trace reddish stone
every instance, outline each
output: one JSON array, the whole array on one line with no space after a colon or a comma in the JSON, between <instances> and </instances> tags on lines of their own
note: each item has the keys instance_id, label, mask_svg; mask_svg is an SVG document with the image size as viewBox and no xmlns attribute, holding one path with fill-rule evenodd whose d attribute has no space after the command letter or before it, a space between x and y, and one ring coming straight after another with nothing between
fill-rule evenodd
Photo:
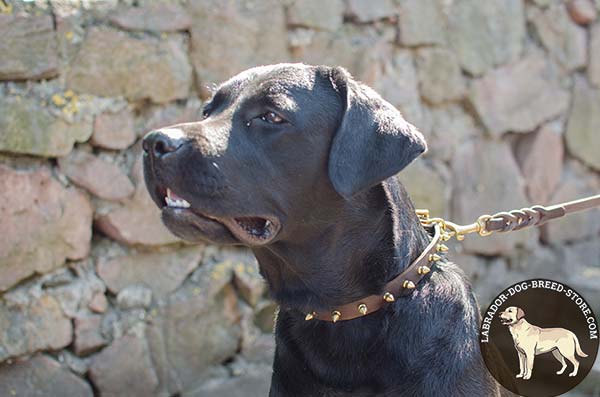
<instances>
[{"instance_id":1,"label":"reddish stone","mask_svg":"<svg viewBox=\"0 0 600 397\"><path fill-rule=\"evenodd\" d=\"M149 287L157 298L162 298L175 290L182 283L189 273L198 266L202 253L202 247L189 247L171 251L156 253L144 253L108 258L99 258L97 265L97 273L106 284L109 290L116 294L130 285L139 284Z\"/></svg>"},{"instance_id":2,"label":"reddish stone","mask_svg":"<svg viewBox=\"0 0 600 397\"><path fill-rule=\"evenodd\" d=\"M550 123L541 127L539 131L529 134L521 140L518 144L516 152L516 156L520 166L522 174L525 180L527 193L531 202L542 205L549 204L549 200L559 182L562 169L563 155L564 150L560 123Z\"/></svg>"},{"instance_id":3,"label":"reddish stone","mask_svg":"<svg viewBox=\"0 0 600 397\"><path fill-rule=\"evenodd\" d=\"M58 396L81 397L92 397L93 393L91 388L88 383L70 372L67 368L62 367L56 360L44 355L37 355L29 359L21 360L12 364L8 364L0 365L0 395L5 397L20 396Z\"/></svg>"},{"instance_id":4,"label":"reddish stone","mask_svg":"<svg viewBox=\"0 0 600 397\"><path fill-rule=\"evenodd\" d=\"M111 22L123 29L128 30L137 31L141 30L166 32L170 32L190 29L192 21L186 10L176 4L155 4L149 3L141 7L134 7L119 11L110 18Z\"/></svg>"},{"instance_id":5,"label":"reddish stone","mask_svg":"<svg viewBox=\"0 0 600 397\"><path fill-rule=\"evenodd\" d=\"M81 259L87 256L90 248L92 208L87 196L75 188L65 188L51 176L51 170L45 167L32 171L19 171L0 164L0 237L0 291L6 290L20 281L35 273L43 274L55 269L62 265L67 258L72 260Z\"/></svg>"},{"instance_id":6,"label":"reddish stone","mask_svg":"<svg viewBox=\"0 0 600 397\"><path fill-rule=\"evenodd\" d=\"M559 81L550 64L541 55L533 55L525 58L515 63L501 67L490 72L483 77L472 82L471 87L470 99L487 130L492 134L498 136L505 132L530 132L543 123L557 116L567 110L569 105L569 92L562 88Z\"/></svg>"},{"instance_id":7,"label":"reddish stone","mask_svg":"<svg viewBox=\"0 0 600 397\"><path fill-rule=\"evenodd\" d=\"M89 370L90 378L102 396L118 396L122 395L137 396L152 396L158 385L158 379L152 364L146 341L131 335L127 335L117 340L98 354L94 356Z\"/></svg>"},{"instance_id":8,"label":"reddish stone","mask_svg":"<svg viewBox=\"0 0 600 397\"><path fill-rule=\"evenodd\" d=\"M34 16L0 15L0 55L0 80L37 79L53 77L58 74L58 66L57 45L51 15Z\"/></svg>"},{"instance_id":9,"label":"reddish stone","mask_svg":"<svg viewBox=\"0 0 600 397\"><path fill-rule=\"evenodd\" d=\"M104 293L96 293L89 302L88 307L90 310L96 313L102 313L106 312L108 306L108 302Z\"/></svg>"},{"instance_id":10,"label":"reddish stone","mask_svg":"<svg viewBox=\"0 0 600 397\"><path fill-rule=\"evenodd\" d=\"M85 355L97 350L104 346L107 342L101 333L102 315L92 315L87 317L81 317L75 318L74 324L75 328L74 346L74 350L77 355Z\"/></svg>"},{"instance_id":11,"label":"reddish stone","mask_svg":"<svg viewBox=\"0 0 600 397\"><path fill-rule=\"evenodd\" d=\"M452 203L453 207L451 219L460 224L473 223L481 214L493 214L500 211L504 211L526 207L529 203L525 195L525 185L517 164L507 143L493 140L479 139L464 144L458 148L452 165L454 178ZM521 231L494 235L484 238L476 236L467 236L462 243L466 253L478 253L486 255L497 255L508 254L518 246L530 246L537 235L535 229L528 229Z\"/></svg>"},{"instance_id":12,"label":"reddish stone","mask_svg":"<svg viewBox=\"0 0 600 397\"><path fill-rule=\"evenodd\" d=\"M597 11L595 6L591 0L570 0L567 4L567 8L570 16L572 20L578 24L583 25L587 25L596 20L597 16Z\"/></svg>"},{"instance_id":13,"label":"reddish stone","mask_svg":"<svg viewBox=\"0 0 600 397\"><path fill-rule=\"evenodd\" d=\"M90 143L101 148L118 150L125 149L135 142L136 137L134 125L134 119L132 113L126 109L116 113L104 113L96 116L94 123L94 128Z\"/></svg>"},{"instance_id":14,"label":"reddish stone","mask_svg":"<svg viewBox=\"0 0 600 397\"><path fill-rule=\"evenodd\" d=\"M109 200L119 200L124 199L130 196L134 193L134 186L130 180L120 169L117 165L109 163L87 152L76 150L68 156L58 160L59 167L72 182L88 190L96 196Z\"/></svg>"},{"instance_id":15,"label":"reddish stone","mask_svg":"<svg viewBox=\"0 0 600 397\"><path fill-rule=\"evenodd\" d=\"M136 182L136 187L134 195L123 203L122 205L111 209L97 217L94 224L97 228L110 237L118 241L128 244L159 245L168 244L180 241L180 239L173 235L168 230L163 224L160 217L160 210L151 199L146 189L142 173L141 155L134 166L133 177Z\"/></svg>"}]
</instances>

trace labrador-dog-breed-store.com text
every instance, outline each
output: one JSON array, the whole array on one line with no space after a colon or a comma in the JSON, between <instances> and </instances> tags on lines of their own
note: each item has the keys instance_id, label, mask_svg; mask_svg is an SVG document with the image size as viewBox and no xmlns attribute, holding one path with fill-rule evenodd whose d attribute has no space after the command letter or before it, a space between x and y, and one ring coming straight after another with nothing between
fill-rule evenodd
<instances>
[{"instance_id":1,"label":"labrador-dog-breed-store.com text","mask_svg":"<svg viewBox=\"0 0 600 397\"><path fill-rule=\"evenodd\" d=\"M384 294L386 284L404 271L427 247L432 237L420 223L410 199L395 175L427 149L422 135L392 106L367 86L354 80L343 68L297 64L280 64L249 69L221 84L204 108L202 121L169 126L149 133L143 140L146 185L155 203L161 208L163 222L176 235L188 241L247 246L254 252L273 299L280 305L275 328L276 345L270 396L497 396L500 390L482 362L478 343L479 310L464 273L441 257L418 283L407 284L412 293L393 299L388 295L380 310L369 312L367 307L359 307L362 317L346 320L334 309L370 295ZM333 322L313 318L312 312L333 312Z\"/></svg>"}]
</instances>

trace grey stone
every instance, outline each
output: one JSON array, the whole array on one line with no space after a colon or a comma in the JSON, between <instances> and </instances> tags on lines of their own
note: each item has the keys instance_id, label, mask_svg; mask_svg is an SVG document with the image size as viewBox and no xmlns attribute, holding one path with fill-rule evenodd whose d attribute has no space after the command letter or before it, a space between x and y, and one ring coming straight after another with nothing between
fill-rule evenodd
<instances>
[{"instance_id":1,"label":"grey stone","mask_svg":"<svg viewBox=\"0 0 600 397\"><path fill-rule=\"evenodd\" d=\"M84 261L69 263L70 267L77 273L77 277L70 283L52 288L46 288L46 291L58 300L64 313L70 317L79 317L83 315L87 315L89 312L88 308L94 296L98 294L104 294L105 290L105 286L93 271L92 260L88 259Z\"/></svg>"},{"instance_id":2,"label":"grey stone","mask_svg":"<svg viewBox=\"0 0 600 397\"><path fill-rule=\"evenodd\" d=\"M202 119L202 104L198 98L189 98L184 106L172 103L165 106L155 106L147 108L139 117L143 120L144 128L144 132L149 131L167 126L181 123L197 121Z\"/></svg>"},{"instance_id":3,"label":"grey stone","mask_svg":"<svg viewBox=\"0 0 600 397\"><path fill-rule=\"evenodd\" d=\"M242 376L218 380L214 380L192 391L184 393L181 397L209 397L216 396L239 397L262 397L269 394L271 379L271 369L265 368L262 372L246 374Z\"/></svg>"},{"instance_id":4,"label":"grey stone","mask_svg":"<svg viewBox=\"0 0 600 397\"><path fill-rule=\"evenodd\" d=\"M0 364L0 395L5 396L58 396L81 397L91 397L94 395L91 388L85 381L71 373L68 369L64 368L55 360L45 355L37 355L29 359L16 362L12 364Z\"/></svg>"},{"instance_id":5,"label":"grey stone","mask_svg":"<svg viewBox=\"0 0 600 397\"><path fill-rule=\"evenodd\" d=\"M516 152L516 157L521 169L521 171L526 183L526 188L529 199L532 203L543 205L550 204L549 200L560 179L562 169L564 150L562 133L561 135L562 123L558 122L554 122L543 125L539 130L534 133L529 134L519 141Z\"/></svg>"},{"instance_id":6,"label":"grey stone","mask_svg":"<svg viewBox=\"0 0 600 397\"><path fill-rule=\"evenodd\" d=\"M192 20L184 8L177 4L171 3L150 3L144 4L140 7L134 7L120 10L110 17L110 21L117 26L126 30L139 31L148 31L171 32L181 30L188 30L192 24Z\"/></svg>"},{"instance_id":7,"label":"grey stone","mask_svg":"<svg viewBox=\"0 0 600 397\"><path fill-rule=\"evenodd\" d=\"M204 96L208 94L206 87L224 80L250 67L256 66L257 59L262 65L284 61L289 59L287 47L287 32L283 4L276 0L268 0L257 2L249 2L242 0L236 0L229 3L227 7L222 6L221 0L210 0L199 2L190 2L189 7L194 20L203 21L218 21L218 23L193 23L191 31L192 38L191 45L191 57L198 80L198 84Z\"/></svg>"},{"instance_id":8,"label":"grey stone","mask_svg":"<svg viewBox=\"0 0 600 397\"><path fill-rule=\"evenodd\" d=\"M150 311L152 320L147 328L146 333L151 346L152 356L160 382L160 393L169 395L190 389L203 378L199 375L234 355L239 346L241 336L239 304L233 288L230 284L233 270L238 256L230 250L221 250L210 247L204 255L203 265L199 267L183 286L169 296L165 304Z\"/></svg>"},{"instance_id":9,"label":"grey stone","mask_svg":"<svg viewBox=\"0 0 600 397\"><path fill-rule=\"evenodd\" d=\"M555 4L542 11L534 7L529 8L528 13L528 17L533 23L542 42L553 58L554 58L565 68L570 71L583 67L587 61L587 42L585 29L577 25L570 19L567 11L567 7L563 4Z\"/></svg>"},{"instance_id":10,"label":"grey stone","mask_svg":"<svg viewBox=\"0 0 600 397\"><path fill-rule=\"evenodd\" d=\"M120 205L97 211L94 223L96 227L108 236L118 241L132 245L138 244L145 245L161 245L174 243L180 241L177 237L170 233L160 220L160 210L150 197L145 186L143 175L142 163L138 148L135 152L137 158L132 171L132 177L136 186L133 196L125 201Z\"/></svg>"},{"instance_id":11,"label":"grey stone","mask_svg":"<svg viewBox=\"0 0 600 397\"><path fill-rule=\"evenodd\" d=\"M0 52L2 56L0 60L0 80L40 79L53 77L58 74L57 40L54 32L52 19L50 15L31 16L13 15L0 15Z\"/></svg>"},{"instance_id":12,"label":"grey stone","mask_svg":"<svg viewBox=\"0 0 600 397\"><path fill-rule=\"evenodd\" d=\"M472 82L469 98L480 116L488 131L493 135L498 136L505 132L528 132L533 130L541 124L563 113L569 107L569 94L559 83L557 75L549 63L544 60L540 55L531 55L517 62L492 71L481 78Z\"/></svg>"},{"instance_id":13,"label":"grey stone","mask_svg":"<svg viewBox=\"0 0 600 397\"><path fill-rule=\"evenodd\" d=\"M104 113L96 116L94 122L94 129L90 141L92 145L106 149L111 149L116 150L125 149L135 142L136 137L133 114L127 108L117 113Z\"/></svg>"},{"instance_id":14,"label":"grey stone","mask_svg":"<svg viewBox=\"0 0 600 397\"><path fill-rule=\"evenodd\" d=\"M255 306L258 302L260 298L264 293L266 289L266 285L263 277L259 274L258 263L250 253L248 253L248 257L233 265L233 281L236 288L244 299L251 305Z\"/></svg>"},{"instance_id":15,"label":"grey stone","mask_svg":"<svg viewBox=\"0 0 600 397\"><path fill-rule=\"evenodd\" d=\"M319 0L294 0L287 8L287 21L289 26L296 27L305 27L323 30L335 31L341 27L343 23L344 3L342 0L332 0L323 2Z\"/></svg>"},{"instance_id":16,"label":"grey stone","mask_svg":"<svg viewBox=\"0 0 600 397\"><path fill-rule=\"evenodd\" d=\"M450 187L446 181L431 167L427 165L424 160L418 159L412 163L398 174L398 178L406 188L416 208L420 208L429 209L432 216L448 216L448 203L450 199Z\"/></svg>"},{"instance_id":17,"label":"grey stone","mask_svg":"<svg viewBox=\"0 0 600 397\"><path fill-rule=\"evenodd\" d=\"M336 32L316 32L309 45L294 48L294 60L310 64L321 64L345 67L356 78L368 84L373 84L386 44L372 27L361 27L353 25L346 25Z\"/></svg>"},{"instance_id":18,"label":"grey stone","mask_svg":"<svg viewBox=\"0 0 600 397\"><path fill-rule=\"evenodd\" d=\"M474 75L480 75L495 66L515 61L521 53L526 33L523 0L508 0L500 2L494 1L464 0L459 2L453 2L448 8L448 18L449 24L448 41L456 53L460 63L465 70Z\"/></svg>"},{"instance_id":19,"label":"grey stone","mask_svg":"<svg viewBox=\"0 0 600 397\"><path fill-rule=\"evenodd\" d=\"M376 79L373 85L374 89L382 95L382 97L400 110L406 120L415 125L420 131L428 131L430 123L420 100L418 88L418 78L411 50L402 50L396 50L388 57L382 63L379 74Z\"/></svg>"},{"instance_id":20,"label":"grey stone","mask_svg":"<svg viewBox=\"0 0 600 397\"><path fill-rule=\"evenodd\" d=\"M148 308L152 301L152 290L142 285L128 285L119 292L117 296L117 303L118 307L124 310L127 310L139 308Z\"/></svg>"},{"instance_id":21,"label":"grey stone","mask_svg":"<svg viewBox=\"0 0 600 397\"><path fill-rule=\"evenodd\" d=\"M31 298L22 303L0 302L0 362L10 358L48 349L57 350L69 345L72 340L72 327L70 319L66 317L56 299L48 294L44 294L37 298Z\"/></svg>"},{"instance_id":22,"label":"grey stone","mask_svg":"<svg viewBox=\"0 0 600 397\"><path fill-rule=\"evenodd\" d=\"M525 194L525 186L517 164L507 143L483 139L467 142L458 149L452 165L453 170L454 192L452 199L452 220L460 224L472 223L481 215L522 208L529 204ZM530 246L538 233L533 228L504 234L498 234L482 238L476 235L467 236L462 244L466 252L488 255L508 254L517 246Z\"/></svg>"},{"instance_id":23,"label":"grey stone","mask_svg":"<svg viewBox=\"0 0 600 397\"><path fill-rule=\"evenodd\" d=\"M84 121L69 123L52 115L35 100L30 98L15 96L11 97L0 97L0 150L2 151L20 154L28 154L47 157L63 156L69 153L75 143L87 141L92 132L91 123Z\"/></svg>"},{"instance_id":24,"label":"grey stone","mask_svg":"<svg viewBox=\"0 0 600 397\"><path fill-rule=\"evenodd\" d=\"M117 294L130 285L143 285L149 288L157 299L161 299L173 292L198 265L202 254L202 247L187 247L174 250L154 253L142 253L113 257L100 257L97 263L97 273L104 281L111 292Z\"/></svg>"},{"instance_id":25,"label":"grey stone","mask_svg":"<svg viewBox=\"0 0 600 397\"><path fill-rule=\"evenodd\" d=\"M124 174L118 166L103 160L92 154L79 150L75 150L65 157L59 159L58 164L61 171L75 184L86 189L98 197L109 200L121 200L131 196L134 192L134 186L126 174Z\"/></svg>"},{"instance_id":26,"label":"grey stone","mask_svg":"<svg viewBox=\"0 0 600 397\"><path fill-rule=\"evenodd\" d=\"M186 97L192 81L192 69L188 60L184 43L179 37L170 37L163 40L151 38L137 39L117 30L101 27L91 27L88 32L79 52L73 61L67 79L69 87L76 91L101 96L123 96L132 101L147 99L157 103L163 103Z\"/></svg>"},{"instance_id":27,"label":"grey stone","mask_svg":"<svg viewBox=\"0 0 600 397\"><path fill-rule=\"evenodd\" d=\"M600 22L592 26L590 31L589 62L587 70L588 74L588 78L591 84L600 89Z\"/></svg>"},{"instance_id":28,"label":"grey stone","mask_svg":"<svg viewBox=\"0 0 600 397\"><path fill-rule=\"evenodd\" d=\"M148 331L148 335L152 348L154 360L161 383L172 394L188 389L198 381L198 375L213 365L220 363L234 355L238 347L241 334L236 296L231 286L227 285L215 294L215 286L198 286L193 284L179 289L176 293L170 296L167 306L160 308ZM219 284L208 278L207 283Z\"/></svg>"},{"instance_id":29,"label":"grey stone","mask_svg":"<svg viewBox=\"0 0 600 397\"><path fill-rule=\"evenodd\" d=\"M459 65L454 54L449 50L441 48L422 48L417 51L416 62L416 69L418 73L421 95L430 103L435 104L439 104L447 101L458 100L462 98L466 91L466 83L464 79Z\"/></svg>"},{"instance_id":30,"label":"grey stone","mask_svg":"<svg viewBox=\"0 0 600 397\"><path fill-rule=\"evenodd\" d=\"M64 187L52 177L49 169L44 167L33 171L18 171L0 164L0 191L3 195L0 206L0 233L3 237L0 241L0 291L4 291L24 279L36 273L40 274L47 273L63 265L65 259L82 259L89 253L91 236L91 225L92 209L88 198L78 190Z\"/></svg>"},{"instance_id":31,"label":"grey stone","mask_svg":"<svg viewBox=\"0 0 600 397\"><path fill-rule=\"evenodd\" d=\"M543 241L553 244L557 244L589 238L591 236L597 236L600 232L600 211L588 211L579 213L571 214L560 219L554 220L545 224L541 228ZM550 201L557 204L597 194L600 189L600 178L575 161L571 160L565 164L559 185L552 197Z\"/></svg>"},{"instance_id":32,"label":"grey stone","mask_svg":"<svg viewBox=\"0 0 600 397\"><path fill-rule=\"evenodd\" d=\"M130 396L149 396L153 395L158 386L158 380L148 349L147 342L143 339L130 334L116 340L93 358L89 372L90 378L103 397Z\"/></svg>"},{"instance_id":33,"label":"grey stone","mask_svg":"<svg viewBox=\"0 0 600 397\"><path fill-rule=\"evenodd\" d=\"M600 147L600 111L600 89L593 89L587 85L583 79L577 79L574 86L574 98L567 124L566 137L567 148L572 155L582 160L588 165L596 170L600 170L600 157L598 153L598 147Z\"/></svg>"},{"instance_id":34,"label":"grey stone","mask_svg":"<svg viewBox=\"0 0 600 397\"><path fill-rule=\"evenodd\" d=\"M482 133L475 125L475 121L471 115L465 111L463 107L457 104L448 104L450 105L430 109L431 127L430 131L422 130L425 136L428 146L428 150L425 156L444 161L450 161L453 157L456 149L464 142Z\"/></svg>"},{"instance_id":35,"label":"grey stone","mask_svg":"<svg viewBox=\"0 0 600 397\"><path fill-rule=\"evenodd\" d=\"M583 287L596 292L596 294L600 293L600 264L597 259L600 258L600 246L594 236L590 235L588 239L572 244L562 246L561 249L564 256L562 261L566 278L566 282L571 283L578 287Z\"/></svg>"},{"instance_id":36,"label":"grey stone","mask_svg":"<svg viewBox=\"0 0 600 397\"><path fill-rule=\"evenodd\" d=\"M399 27L399 39L401 43L406 46L416 46L434 44L445 44L445 22L442 4L439 0L402 0L398 2L400 6Z\"/></svg>"},{"instance_id":37,"label":"grey stone","mask_svg":"<svg viewBox=\"0 0 600 397\"><path fill-rule=\"evenodd\" d=\"M386 18L390 18L396 16L398 13L397 7L392 0L373 0L369 1L357 0L347 0L347 13L349 16L362 23L375 21Z\"/></svg>"}]
</instances>

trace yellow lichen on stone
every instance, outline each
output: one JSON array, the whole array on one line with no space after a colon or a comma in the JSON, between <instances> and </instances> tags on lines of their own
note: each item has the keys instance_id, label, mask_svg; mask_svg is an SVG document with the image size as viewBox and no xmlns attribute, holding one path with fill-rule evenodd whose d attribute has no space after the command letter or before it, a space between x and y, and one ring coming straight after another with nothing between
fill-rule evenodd
<instances>
[{"instance_id":1,"label":"yellow lichen on stone","mask_svg":"<svg viewBox=\"0 0 600 397\"><path fill-rule=\"evenodd\" d=\"M2 1L0 1L0 14L12 14L13 8L11 4L6 4Z\"/></svg>"},{"instance_id":2,"label":"yellow lichen on stone","mask_svg":"<svg viewBox=\"0 0 600 397\"><path fill-rule=\"evenodd\" d=\"M60 107L65 105L67 102L64 97L58 94L54 94L51 98L51 99L54 104L55 105Z\"/></svg>"},{"instance_id":3,"label":"yellow lichen on stone","mask_svg":"<svg viewBox=\"0 0 600 397\"><path fill-rule=\"evenodd\" d=\"M74 37L74 33L71 31L67 31L69 32L65 32L65 36L67 40L72 41L73 37Z\"/></svg>"}]
</instances>

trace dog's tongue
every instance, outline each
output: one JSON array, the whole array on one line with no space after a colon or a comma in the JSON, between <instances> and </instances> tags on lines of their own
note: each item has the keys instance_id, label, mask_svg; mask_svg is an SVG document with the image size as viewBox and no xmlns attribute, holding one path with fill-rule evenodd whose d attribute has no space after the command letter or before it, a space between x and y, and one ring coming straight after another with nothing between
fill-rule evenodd
<instances>
[{"instance_id":1,"label":"dog's tongue","mask_svg":"<svg viewBox=\"0 0 600 397\"><path fill-rule=\"evenodd\" d=\"M172 191L169 189L167 189L167 196L172 199L175 200L184 200L184 199L177 195Z\"/></svg>"}]
</instances>

